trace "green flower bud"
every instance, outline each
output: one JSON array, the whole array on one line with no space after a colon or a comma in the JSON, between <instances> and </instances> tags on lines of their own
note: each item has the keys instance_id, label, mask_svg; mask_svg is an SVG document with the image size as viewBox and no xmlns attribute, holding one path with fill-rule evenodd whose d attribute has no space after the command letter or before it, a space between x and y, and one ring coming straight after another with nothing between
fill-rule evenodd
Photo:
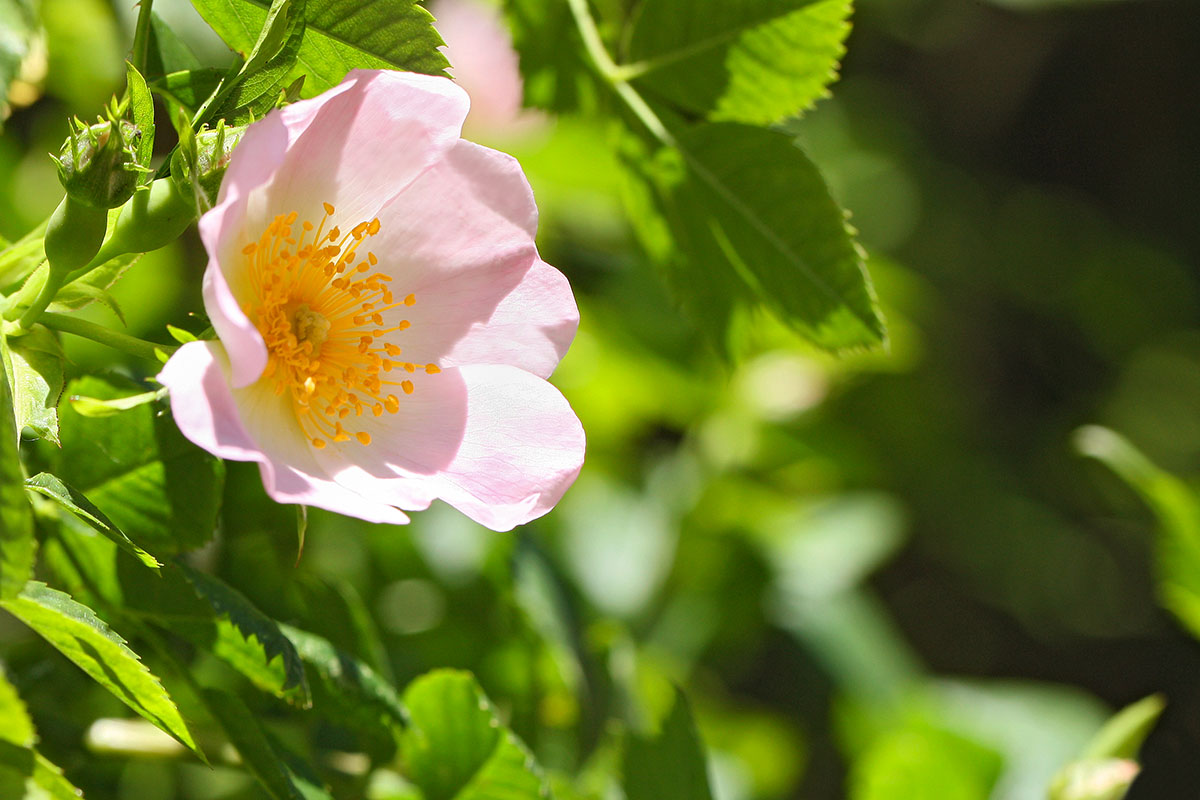
<instances>
[{"instance_id":1,"label":"green flower bud","mask_svg":"<svg viewBox=\"0 0 1200 800\"><path fill-rule=\"evenodd\" d=\"M89 267L95 267L114 257L127 253L140 253L155 250L177 239L196 218L197 213L190 187L184 190L168 177L154 181L137 191L121 210L109 236L89 263Z\"/></svg>"},{"instance_id":2,"label":"green flower bud","mask_svg":"<svg viewBox=\"0 0 1200 800\"><path fill-rule=\"evenodd\" d=\"M115 122L108 120L87 127L77 121L71 124L71 132L56 159L60 181L71 199L81 204L95 208L104 209L120 206L130 198L137 186L140 173L144 171L144 165L137 164L136 151L141 134L137 126L125 120Z\"/></svg>"},{"instance_id":3,"label":"green flower bud","mask_svg":"<svg viewBox=\"0 0 1200 800\"><path fill-rule=\"evenodd\" d=\"M235 147L246 130L246 126L226 127L222 119L215 130L203 130L194 136L195 149L180 147L174 154L171 164L171 176L182 190L195 193L199 205L205 210L215 204L221 183Z\"/></svg>"}]
</instances>

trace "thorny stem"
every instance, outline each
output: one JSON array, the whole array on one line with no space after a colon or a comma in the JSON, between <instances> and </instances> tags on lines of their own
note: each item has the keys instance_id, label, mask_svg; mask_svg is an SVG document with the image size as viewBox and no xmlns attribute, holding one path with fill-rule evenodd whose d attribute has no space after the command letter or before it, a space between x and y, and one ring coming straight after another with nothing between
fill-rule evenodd
<instances>
[{"instance_id":1,"label":"thorny stem","mask_svg":"<svg viewBox=\"0 0 1200 800\"><path fill-rule=\"evenodd\" d=\"M153 360L159 360L159 353L170 355L177 347L153 343L127 335L79 318L63 314L47 312L41 314L37 321L52 329L89 339L138 357Z\"/></svg>"}]
</instances>

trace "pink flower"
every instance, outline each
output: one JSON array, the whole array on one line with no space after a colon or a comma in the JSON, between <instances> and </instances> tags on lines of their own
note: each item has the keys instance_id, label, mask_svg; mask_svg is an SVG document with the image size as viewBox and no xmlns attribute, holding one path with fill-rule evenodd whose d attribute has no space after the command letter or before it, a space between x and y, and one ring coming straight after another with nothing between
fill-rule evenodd
<instances>
[{"instance_id":1,"label":"pink flower","mask_svg":"<svg viewBox=\"0 0 1200 800\"><path fill-rule=\"evenodd\" d=\"M278 502L311 505L377 522L406 523L405 510L421 510L440 498L490 529L508 530L549 511L579 474L584 454L584 431L565 398L546 380L568 348L578 324L578 312L565 277L540 259L534 243L537 212L529 185L514 158L458 138L468 107L467 94L448 79L389 71L352 71L340 85L314 99L287 106L251 126L234 153L217 205L200 220L200 232L210 258L203 282L204 303L220 341L192 342L177 350L158 377L170 391L173 415L184 436L220 458L258 462L266 491Z\"/></svg>"}]
</instances>

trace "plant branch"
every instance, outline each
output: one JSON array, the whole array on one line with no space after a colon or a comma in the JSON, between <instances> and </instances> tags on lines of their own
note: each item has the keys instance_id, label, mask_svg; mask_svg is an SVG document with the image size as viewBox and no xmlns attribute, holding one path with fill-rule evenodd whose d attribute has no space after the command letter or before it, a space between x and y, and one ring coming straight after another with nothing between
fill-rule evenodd
<instances>
[{"instance_id":1,"label":"plant branch","mask_svg":"<svg viewBox=\"0 0 1200 800\"><path fill-rule=\"evenodd\" d=\"M37 321L52 329L89 339L137 357L158 361L160 352L169 355L177 349L173 346L157 344L124 334L94 323L68 315L48 312L41 314Z\"/></svg>"}]
</instances>

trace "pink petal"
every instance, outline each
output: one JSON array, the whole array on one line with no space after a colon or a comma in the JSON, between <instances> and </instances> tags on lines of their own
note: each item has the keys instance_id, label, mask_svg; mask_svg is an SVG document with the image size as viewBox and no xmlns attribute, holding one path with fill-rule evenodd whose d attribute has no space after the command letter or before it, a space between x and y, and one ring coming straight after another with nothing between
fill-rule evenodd
<instances>
[{"instance_id":1,"label":"pink petal","mask_svg":"<svg viewBox=\"0 0 1200 800\"><path fill-rule=\"evenodd\" d=\"M481 524L498 531L509 530L548 512L574 481L583 463L585 441L582 427L564 396L551 384L524 370L505 365L478 365L449 370L420 383L413 395L404 398L399 414L359 418L359 424L373 435L371 446L342 445L340 469L332 463L338 454L318 454L334 479L379 502L397 502L398 496L441 498ZM460 439L454 444L443 431L448 421L450 430L460 429Z\"/></svg>"},{"instance_id":2,"label":"pink petal","mask_svg":"<svg viewBox=\"0 0 1200 800\"><path fill-rule=\"evenodd\" d=\"M339 87L340 92L324 94L310 102L324 103L311 117L284 118L293 138L285 159L262 196L251 205L249 222L265 227L273 215L297 211L301 220L321 221L322 203L329 202L337 209L332 223L348 229L362 221L370 221L384 204L438 160L457 142L470 102L465 92L448 79L391 70L354 70Z\"/></svg>"},{"instance_id":3,"label":"pink petal","mask_svg":"<svg viewBox=\"0 0 1200 800\"><path fill-rule=\"evenodd\" d=\"M497 362L517 366L544 377L551 373L573 339L579 316L569 285L560 273L540 260L533 241L538 218L532 192L515 158L463 140L437 165L426 172L380 212L382 228L371 244L383 270L393 276L392 290L399 295L414 293L416 304L403 312L413 327L392 340L414 359L446 366Z\"/></svg>"},{"instance_id":4,"label":"pink petal","mask_svg":"<svg viewBox=\"0 0 1200 800\"><path fill-rule=\"evenodd\" d=\"M406 515L385 503L375 502L343 487L323 476L311 456L305 457L305 447L285 429L279 434L279 421L263 426L253 413L245 415L248 399L262 392L241 393L241 404L236 400L229 383L230 364L221 345L216 342L192 342L183 346L170 358L157 379L169 389L174 420L186 438L218 457L241 461L259 461L266 493L279 502L305 504L377 522L404 524L409 521ZM251 437L242 421L249 419L256 436Z\"/></svg>"}]
</instances>

